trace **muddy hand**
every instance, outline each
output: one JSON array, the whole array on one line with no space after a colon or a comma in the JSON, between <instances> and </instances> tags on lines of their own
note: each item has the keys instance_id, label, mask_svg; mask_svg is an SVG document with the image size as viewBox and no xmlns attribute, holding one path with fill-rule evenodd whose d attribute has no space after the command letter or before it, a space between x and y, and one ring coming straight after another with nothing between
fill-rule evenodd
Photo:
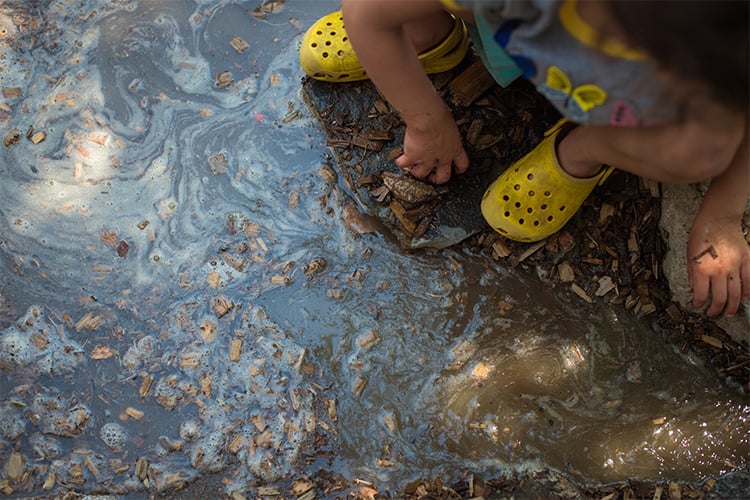
<instances>
[{"instance_id":1,"label":"muddy hand","mask_svg":"<svg viewBox=\"0 0 750 500\"><path fill-rule=\"evenodd\" d=\"M420 179L426 179L435 184L441 184L447 182L454 171L459 174L467 170L469 162L468 157L463 147L457 126L452 119L428 130L421 130L407 127L404 139L404 153L395 161L398 166Z\"/></svg>"},{"instance_id":2,"label":"muddy hand","mask_svg":"<svg viewBox=\"0 0 750 500\"><path fill-rule=\"evenodd\" d=\"M697 219L690 233L688 244L688 278L693 291L693 306L701 307L711 300L706 314L710 316L718 315L723 311L726 316L731 317L736 313L743 298L750 296L750 249L736 223L723 223L719 220L704 225Z\"/></svg>"}]
</instances>

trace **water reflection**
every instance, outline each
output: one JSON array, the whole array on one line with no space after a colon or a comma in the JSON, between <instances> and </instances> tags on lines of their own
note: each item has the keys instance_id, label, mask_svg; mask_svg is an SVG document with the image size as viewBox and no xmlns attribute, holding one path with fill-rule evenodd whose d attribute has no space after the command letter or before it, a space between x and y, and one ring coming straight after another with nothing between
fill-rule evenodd
<instances>
[{"instance_id":1,"label":"water reflection","mask_svg":"<svg viewBox=\"0 0 750 500\"><path fill-rule=\"evenodd\" d=\"M169 489L222 468L230 479L227 490L243 491L253 479L272 480L323 462L344 474L378 481L383 488L398 488L406 478L475 467L490 472L537 465L554 467L597 481L631 476L697 479L747 465L747 404L708 369L690 364L656 339L645 325L617 312L588 308L520 274L513 274L459 251L405 254L384 236L353 232L346 222L351 204L325 160L324 136L300 101L296 45L305 27L337 4L291 0L264 11L251 2L89 1L6 2L0 8L2 28L0 84L6 91L0 110L4 130L19 129L19 142L0 149L0 264L2 459L13 488L27 472L26 493L68 488L91 492L121 492ZM38 143L27 138L41 130L46 138ZM330 449L338 459L323 460Z\"/></svg>"}]
</instances>

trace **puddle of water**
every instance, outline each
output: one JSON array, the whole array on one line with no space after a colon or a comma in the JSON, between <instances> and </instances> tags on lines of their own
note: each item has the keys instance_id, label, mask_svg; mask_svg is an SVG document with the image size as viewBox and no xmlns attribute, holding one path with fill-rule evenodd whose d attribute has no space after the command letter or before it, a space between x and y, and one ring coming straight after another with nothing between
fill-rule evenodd
<instances>
[{"instance_id":1,"label":"puddle of water","mask_svg":"<svg viewBox=\"0 0 750 500\"><path fill-rule=\"evenodd\" d=\"M231 479L225 488L242 492L253 479L272 481L296 472L311 473L322 466L396 490L409 478L474 468L488 473L547 466L577 474L585 481L608 481L630 477L697 480L748 466L748 407L746 397L656 339L645 324L617 311L589 308L518 273L512 274L462 252L403 254L385 237L352 233L344 222L348 196L330 181L323 135L301 102L296 47L305 28L337 3L291 0L258 17L255 3L91 0L79 2L7 2L0 6L1 88L21 88L22 97L3 97L0 112L4 133L17 126L20 141L0 150L0 258L2 330L0 341L0 461L11 486L24 493L64 490L119 493L169 489L220 469ZM25 137L30 127L47 135L39 144Z\"/></svg>"}]
</instances>

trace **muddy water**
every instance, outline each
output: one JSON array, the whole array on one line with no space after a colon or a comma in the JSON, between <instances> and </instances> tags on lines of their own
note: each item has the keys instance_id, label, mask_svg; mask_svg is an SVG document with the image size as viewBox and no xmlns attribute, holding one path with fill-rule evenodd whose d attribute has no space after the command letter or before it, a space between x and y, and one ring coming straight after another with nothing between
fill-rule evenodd
<instances>
[{"instance_id":1,"label":"muddy water","mask_svg":"<svg viewBox=\"0 0 750 500\"><path fill-rule=\"evenodd\" d=\"M549 466L593 483L627 478L699 480L748 466L748 397L727 386L714 372L660 341L647 324L618 309L592 308L523 274L497 268L482 257L457 251L405 254L385 235L359 233L348 223L351 201L328 161L323 135L300 100L296 48L304 28L337 3L293 0L258 10L257 2L91 1L5 2L2 7L0 87L22 91L2 96L3 135L18 127L19 138L0 150L0 263L2 320L0 390L3 476L18 493L76 490L120 493L170 489L206 474L224 470L227 490L243 491L251 480L274 481L326 467L394 490L411 478L475 469L488 474ZM317 460L313 441L334 458Z\"/></svg>"}]
</instances>

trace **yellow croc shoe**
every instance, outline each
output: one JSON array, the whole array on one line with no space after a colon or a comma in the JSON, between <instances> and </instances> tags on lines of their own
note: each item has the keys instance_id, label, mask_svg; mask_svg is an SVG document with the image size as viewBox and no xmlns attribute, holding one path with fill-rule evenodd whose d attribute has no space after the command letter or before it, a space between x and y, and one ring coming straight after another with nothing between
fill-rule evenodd
<instances>
[{"instance_id":1,"label":"yellow croc shoe","mask_svg":"<svg viewBox=\"0 0 750 500\"><path fill-rule=\"evenodd\" d=\"M542 240L560 230L575 213L595 187L603 183L614 169L606 165L596 176L584 178L571 177L560 167L556 154L556 143L560 132L568 122L564 118L544 134L544 139L530 152L502 173L486 190L481 203L482 214L491 227L503 236L516 241L531 242Z\"/></svg>"},{"instance_id":2,"label":"yellow croc shoe","mask_svg":"<svg viewBox=\"0 0 750 500\"><path fill-rule=\"evenodd\" d=\"M355 53L344 28L342 13L338 11L325 16L312 25L304 35L300 49L300 64L305 73L314 79L332 82L347 82L364 80L368 78ZM467 29L464 22L454 17L454 26L445 39L436 46L418 55L427 74L442 72L451 69L460 63L467 53L469 40Z\"/></svg>"}]
</instances>

